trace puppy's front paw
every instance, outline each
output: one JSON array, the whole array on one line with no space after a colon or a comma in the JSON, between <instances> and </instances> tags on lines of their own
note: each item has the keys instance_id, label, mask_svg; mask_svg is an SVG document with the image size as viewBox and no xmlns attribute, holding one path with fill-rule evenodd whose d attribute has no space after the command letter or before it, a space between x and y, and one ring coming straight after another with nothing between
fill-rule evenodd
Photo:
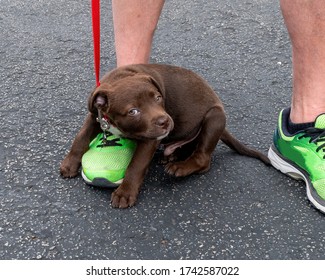
<instances>
[{"instance_id":1,"label":"puppy's front paw","mask_svg":"<svg viewBox=\"0 0 325 280\"><path fill-rule=\"evenodd\" d=\"M111 203L114 208L126 208L134 206L137 200L137 194L123 190L120 185L120 187L118 188L112 193L111 198Z\"/></svg>"},{"instance_id":2,"label":"puppy's front paw","mask_svg":"<svg viewBox=\"0 0 325 280\"><path fill-rule=\"evenodd\" d=\"M65 178L70 178L74 177L78 175L78 171L80 166L80 162L77 162L71 159L71 157L66 157L62 162L60 166L60 171L61 175Z\"/></svg>"}]
</instances>

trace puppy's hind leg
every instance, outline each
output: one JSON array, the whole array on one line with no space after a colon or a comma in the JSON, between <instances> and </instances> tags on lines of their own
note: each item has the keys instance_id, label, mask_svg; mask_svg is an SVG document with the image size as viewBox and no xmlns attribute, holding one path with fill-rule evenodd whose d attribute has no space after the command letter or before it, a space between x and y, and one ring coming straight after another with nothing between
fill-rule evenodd
<instances>
[{"instance_id":1,"label":"puppy's hind leg","mask_svg":"<svg viewBox=\"0 0 325 280\"><path fill-rule=\"evenodd\" d=\"M168 174L173 175L177 177L181 177L189 175L193 173L202 173L207 171L210 169L211 155L215 148L225 128L226 122L225 113L221 107L212 107L207 113L202 123L201 131L196 139L197 145L194 150L191 156L186 159L186 160L178 162L170 163L166 165L165 169Z\"/></svg>"}]
</instances>

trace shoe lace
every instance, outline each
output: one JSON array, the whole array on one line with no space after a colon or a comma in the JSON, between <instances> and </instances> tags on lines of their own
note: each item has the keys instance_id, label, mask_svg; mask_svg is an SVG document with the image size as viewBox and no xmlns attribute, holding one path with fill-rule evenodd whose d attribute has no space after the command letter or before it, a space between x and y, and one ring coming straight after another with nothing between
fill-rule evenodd
<instances>
[{"instance_id":1,"label":"shoe lace","mask_svg":"<svg viewBox=\"0 0 325 280\"><path fill-rule=\"evenodd\" d=\"M325 152L325 129L316 128L312 127L304 130L302 135L297 138L299 139L308 137L310 138L309 143L313 143L317 145L318 146L316 150L316 152L318 152L322 149L323 152ZM323 157L325 160L325 155Z\"/></svg>"},{"instance_id":2,"label":"shoe lace","mask_svg":"<svg viewBox=\"0 0 325 280\"><path fill-rule=\"evenodd\" d=\"M120 141L120 137L119 139L118 137L113 139L108 140L107 137L114 135L113 134L109 132L104 132L103 137L100 138L101 143L96 146L102 148L102 147L115 146L122 146L122 144L117 142Z\"/></svg>"}]
</instances>

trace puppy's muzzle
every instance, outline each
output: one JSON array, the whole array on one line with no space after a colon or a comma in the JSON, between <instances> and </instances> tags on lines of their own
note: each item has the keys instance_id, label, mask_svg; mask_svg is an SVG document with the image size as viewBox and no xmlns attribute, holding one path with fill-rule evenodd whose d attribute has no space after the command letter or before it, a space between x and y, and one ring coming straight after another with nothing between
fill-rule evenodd
<instances>
[{"instance_id":1,"label":"puppy's muzzle","mask_svg":"<svg viewBox=\"0 0 325 280\"><path fill-rule=\"evenodd\" d=\"M156 126L162 129L167 129L170 125L170 118L167 116L161 116L156 119L155 124Z\"/></svg>"},{"instance_id":2,"label":"puppy's muzzle","mask_svg":"<svg viewBox=\"0 0 325 280\"><path fill-rule=\"evenodd\" d=\"M173 129L174 125L173 121L170 116L166 115L161 115L155 119L154 124L160 135L157 138L157 140L160 140L166 137L170 132Z\"/></svg>"}]
</instances>

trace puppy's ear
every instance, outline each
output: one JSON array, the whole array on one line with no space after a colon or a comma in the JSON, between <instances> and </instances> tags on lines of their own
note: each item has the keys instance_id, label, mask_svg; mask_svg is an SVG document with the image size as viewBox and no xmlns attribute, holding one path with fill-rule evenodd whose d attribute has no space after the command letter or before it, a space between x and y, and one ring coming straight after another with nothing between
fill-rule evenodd
<instances>
[{"instance_id":1,"label":"puppy's ear","mask_svg":"<svg viewBox=\"0 0 325 280\"><path fill-rule=\"evenodd\" d=\"M163 83L160 79L159 77L148 76L149 80L157 89L164 97L165 93L165 89L163 85Z\"/></svg>"},{"instance_id":2,"label":"puppy's ear","mask_svg":"<svg viewBox=\"0 0 325 280\"><path fill-rule=\"evenodd\" d=\"M101 85L92 92L88 100L88 108L91 113L97 114L98 109L105 112L106 111L107 113L109 106L109 100L108 95L109 97L109 90L103 85Z\"/></svg>"}]
</instances>

